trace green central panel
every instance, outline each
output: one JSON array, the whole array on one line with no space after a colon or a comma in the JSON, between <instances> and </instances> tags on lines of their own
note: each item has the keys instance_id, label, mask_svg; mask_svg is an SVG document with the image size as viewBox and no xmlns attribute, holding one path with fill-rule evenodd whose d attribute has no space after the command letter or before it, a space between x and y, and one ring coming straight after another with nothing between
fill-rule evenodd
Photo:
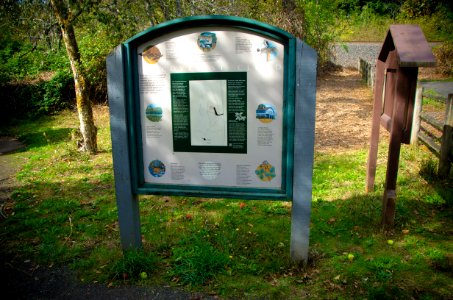
<instances>
[{"instance_id":1,"label":"green central panel","mask_svg":"<svg viewBox=\"0 0 453 300\"><path fill-rule=\"evenodd\" d=\"M247 72L215 72L213 73L179 73L171 74L172 127L173 135L173 151L178 152L236 153L247 153Z\"/></svg>"}]
</instances>

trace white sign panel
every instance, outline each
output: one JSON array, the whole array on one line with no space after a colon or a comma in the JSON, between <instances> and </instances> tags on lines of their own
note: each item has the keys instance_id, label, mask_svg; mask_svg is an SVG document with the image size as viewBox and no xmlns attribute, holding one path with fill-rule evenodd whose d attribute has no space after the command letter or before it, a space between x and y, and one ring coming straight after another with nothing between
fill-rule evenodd
<instances>
[{"instance_id":1,"label":"white sign panel","mask_svg":"<svg viewBox=\"0 0 453 300\"><path fill-rule=\"evenodd\" d=\"M146 183L162 184L279 189L282 185L283 126L284 56L284 46L278 42L246 31L232 31L225 28L205 28L179 31L148 42L138 47L138 64L143 163L144 179Z\"/></svg>"}]
</instances>

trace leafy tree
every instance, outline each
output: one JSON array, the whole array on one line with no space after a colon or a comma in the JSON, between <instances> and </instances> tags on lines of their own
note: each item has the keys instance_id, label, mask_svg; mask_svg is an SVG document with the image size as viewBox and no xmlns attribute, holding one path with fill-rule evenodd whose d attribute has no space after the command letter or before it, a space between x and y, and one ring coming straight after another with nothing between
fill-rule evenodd
<instances>
[{"instance_id":1,"label":"leafy tree","mask_svg":"<svg viewBox=\"0 0 453 300\"><path fill-rule=\"evenodd\" d=\"M77 108L79 117L80 126L80 130L83 140L81 144L81 150L88 152L93 154L97 152L97 129L94 124L92 108L88 93L88 82L81 61L80 54L75 34L73 23L78 14L82 12L85 7L77 6L71 7L72 1L67 2L63 0L51 0L52 9L57 19L71 65L75 86ZM81 2L84 5L92 5L88 0L87 3ZM73 13L74 10L76 14Z\"/></svg>"}]
</instances>

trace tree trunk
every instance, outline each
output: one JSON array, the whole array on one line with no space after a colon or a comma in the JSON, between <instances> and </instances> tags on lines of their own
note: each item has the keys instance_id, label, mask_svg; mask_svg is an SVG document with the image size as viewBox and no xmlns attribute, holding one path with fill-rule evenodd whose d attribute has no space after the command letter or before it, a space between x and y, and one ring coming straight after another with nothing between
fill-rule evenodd
<instances>
[{"instance_id":1,"label":"tree trunk","mask_svg":"<svg viewBox=\"0 0 453 300\"><path fill-rule=\"evenodd\" d=\"M181 0L176 0L176 16L179 18L181 18L183 14L182 11Z\"/></svg>"},{"instance_id":2,"label":"tree trunk","mask_svg":"<svg viewBox=\"0 0 453 300\"><path fill-rule=\"evenodd\" d=\"M288 13L289 12L293 12L296 7L295 1L293 0L283 0L282 3L282 4L284 11Z\"/></svg>"},{"instance_id":3,"label":"tree trunk","mask_svg":"<svg viewBox=\"0 0 453 300\"><path fill-rule=\"evenodd\" d=\"M75 84L76 102L80 125L80 131L83 138L81 148L80 150L94 154L97 152L97 129L94 124L91 102L88 95L88 83L85 77L81 63L79 51L72 22L73 21L70 9L63 0L51 0L51 4L60 26L65 45L70 62Z\"/></svg>"}]
</instances>

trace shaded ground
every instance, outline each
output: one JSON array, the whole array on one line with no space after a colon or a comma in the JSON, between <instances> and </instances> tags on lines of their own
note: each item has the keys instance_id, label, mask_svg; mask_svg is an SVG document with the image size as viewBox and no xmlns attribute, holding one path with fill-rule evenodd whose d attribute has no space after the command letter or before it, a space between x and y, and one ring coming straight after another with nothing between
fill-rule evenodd
<instances>
[{"instance_id":1,"label":"shaded ground","mask_svg":"<svg viewBox=\"0 0 453 300\"><path fill-rule=\"evenodd\" d=\"M6 260L6 258L2 257L6 262L0 267L1 275L2 299L170 299L214 299L213 297L192 293L185 292L174 288L158 286L152 287L145 287L125 285L111 288L100 284L86 284L82 283L78 280L73 272L66 267L62 268L52 268L42 267L35 265L29 261Z\"/></svg>"}]
</instances>

